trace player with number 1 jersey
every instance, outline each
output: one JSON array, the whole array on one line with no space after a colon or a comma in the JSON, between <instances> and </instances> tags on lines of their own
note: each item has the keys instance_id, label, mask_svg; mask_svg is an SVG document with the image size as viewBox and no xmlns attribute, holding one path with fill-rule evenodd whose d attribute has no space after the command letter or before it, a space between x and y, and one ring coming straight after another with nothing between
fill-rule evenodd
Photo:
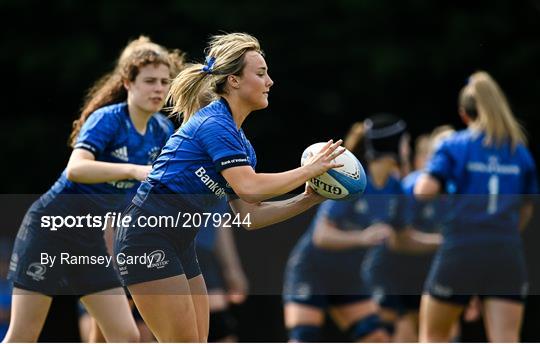
<instances>
[{"instance_id":1,"label":"player with number 1 jersey","mask_svg":"<svg viewBox=\"0 0 540 344\"><path fill-rule=\"evenodd\" d=\"M437 194L450 181L454 182L456 195L452 196L448 209L449 222L443 232L443 243L435 258L426 285L429 295L424 295L421 304L420 337L421 341L450 341L450 329L467 303L471 294L483 297L487 334L490 341L514 342L519 340L519 331L523 314L523 302L527 292L527 281L525 260L519 231L526 225L532 213L532 204L527 195L538 193L535 164L525 144L525 136L514 117L504 95L495 81L486 72L477 72L471 76L468 83L461 91L459 101L459 113L468 128L453 135L440 145L427 165L426 172L417 182L414 192L419 198Z\"/></svg>"}]
</instances>

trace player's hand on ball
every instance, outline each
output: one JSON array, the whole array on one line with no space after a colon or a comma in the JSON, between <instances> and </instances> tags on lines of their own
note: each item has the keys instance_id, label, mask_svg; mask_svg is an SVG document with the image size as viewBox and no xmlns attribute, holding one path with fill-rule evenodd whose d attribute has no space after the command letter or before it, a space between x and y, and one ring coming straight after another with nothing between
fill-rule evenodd
<instances>
[{"instance_id":1,"label":"player's hand on ball","mask_svg":"<svg viewBox=\"0 0 540 344\"><path fill-rule=\"evenodd\" d=\"M344 164L339 164L334 161L334 159L345 152L347 150L343 147L339 148L343 141L341 139L334 143L333 140L329 140L321 149L319 152L307 158L303 166L308 169L310 178L319 176L329 170L329 169L342 167Z\"/></svg>"},{"instance_id":2,"label":"player's hand on ball","mask_svg":"<svg viewBox=\"0 0 540 344\"><path fill-rule=\"evenodd\" d=\"M344 200L352 198L362 193L365 189L367 181L364 169L354 154L349 151L346 148L338 146L342 143L342 139L334 143L332 140L326 142L321 142L315 143L306 148L302 154L301 161L302 166L311 170L311 176L307 181L314 191L326 198L337 200Z\"/></svg>"},{"instance_id":3,"label":"player's hand on ball","mask_svg":"<svg viewBox=\"0 0 540 344\"><path fill-rule=\"evenodd\" d=\"M305 189L304 194L312 199L318 204L326 200L327 198L324 197L319 194L310 186L308 182L306 182L305 185Z\"/></svg>"}]
</instances>

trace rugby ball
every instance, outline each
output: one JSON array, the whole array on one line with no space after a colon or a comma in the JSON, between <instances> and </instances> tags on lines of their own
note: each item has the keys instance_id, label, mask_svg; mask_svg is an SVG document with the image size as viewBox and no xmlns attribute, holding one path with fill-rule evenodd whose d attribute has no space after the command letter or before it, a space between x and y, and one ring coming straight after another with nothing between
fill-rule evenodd
<instances>
[{"instance_id":1,"label":"rugby ball","mask_svg":"<svg viewBox=\"0 0 540 344\"><path fill-rule=\"evenodd\" d=\"M367 180L365 172L360 162L350 151L346 150L344 153L337 157L334 161L339 164L343 164L342 167L331 169L319 176L308 180L309 185L320 195L333 200L344 200L352 198L363 193L365 189ZM311 156L317 154L327 142L320 142L312 145L305 149L302 155L301 164L303 166L306 160Z\"/></svg>"}]
</instances>

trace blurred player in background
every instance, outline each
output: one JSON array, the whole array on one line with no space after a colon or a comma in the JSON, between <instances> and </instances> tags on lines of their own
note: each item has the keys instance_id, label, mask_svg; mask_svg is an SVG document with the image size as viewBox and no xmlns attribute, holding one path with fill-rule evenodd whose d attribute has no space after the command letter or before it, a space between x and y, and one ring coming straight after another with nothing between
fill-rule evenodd
<instances>
[{"instance_id":1,"label":"blurred player in background","mask_svg":"<svg viewBox=\"0 0 540 344\"><path fill-rule=\"evenodd\" d=\"M441 126L434 129L430 135L421 135L416 138L413 163L414 170L402 180L404 211L407 227L397 232L390 245L396 256L393 266L387 266L384 272L392 274L395 293L400 295L393 295L397 302L399 317L396 323L394 341L399 342L418 342L418 313L423 286L433 258L433 254L441 243L440 228L443 224L444 205L439 202L419 202L412 197L414 186L433 150L443 139L453 133L453 129L449 126Z\"/></svg>"},{"instance_id":2,"label":"blurred player in background","mask_svg":"<svg viewBox=\"0 0 540 344\"><path fill-rule=\"evenodd\" d=\"M393 338L395 323L400 315L401 307L399 285L402 281L404 271L395 268L396 263L402 258L395 254L389 244L406 242L407 246L416 248L427 245L412 227L405 230L404 198L398 171L402 171L401 164L408 166L408 163L403 164L403 159L408 159L408 155L402 152L411 150L403 147L407 144L408 136L406 129L406 123L401 119L391 114L382 113L372 116L365 121L366 134L365 139L365 157L368 163L370 189L356 204L355 211L368 219L368 224L382 223L392 228L390 237L369 250L362 263L362 278L379 306L379 314L382 324L389 335Z\"/></svg>"},{"instance_id":3,"label":"blurred player in background","mask_svg":"<svg viewBox=\"0 0 540 344\"><path fill-rule=\"evenodd\" d=\"M3 340L7 332L9 323L10 316L11 300L11 296L12 288L11 283L8 282L7 277L11 248L11 245L7 238L0 237L0 340Z\"/></svg>"},{"instance_id":4,"label":"blurred player in background","mask_svg":"<svg viewBox=\"0 0 540 344\"><path fill-rule=\"evenodd\" d=\"M95 83L88 93L79 118L74 124L70 139L70 145L73 149L68 165L52 188L32 205L26 215L18 232L10 267L10 277L14 284L11 319L6 341L32 342L37 340L47 315L53 295L73 294L82 296L81 300L89 312L97 321L106 340L120 342L138 341L139 336L128 302L112 264L61 265L57 260L55 265L41 264L40 255L44 252L57 257L65 251L73 256L109 256L101 228L59 228L56 232L40 226L41 216L75 216L89 213L93 215L122 210L126 203L126 195L134 193L140 181L145 179L155 158L173 131L172 123L158 111L163 107L171 78L175 76L183 63L182 55L177 51L170 51L142 36L125 47L114 70Z\"/></svg>"},{"instance_id":5,"label":"blurred player in background","mask_svg":"<svg viewBox=\"0 0 540 344\"><path fill-rule=\"evenodd\" d=\"M307 180L340 165L332 161L345 151L338 148L342 141L329 141L319 153L311 157L304 166L281 173L255 173L256 153L240 127L251 112L268 107L268 94L273 82L268 74L268 69L257 39L247 34L233 33L213 37L207 50L206 64L193 64L182 71L172 83L170 97L174 104L173 111L183 116L183 124L169 140L154 165L146 181L142 183L133 201L124 214L131 216L132 222L118 229L114 251L130 256L139 256L152 252L159 258L159 266L138 264L119 266L121 277L128 288L142 317L159 341L179 341L202 342L208 340L209 310L207 291L196 257L194 241L198 226L191 222L147 228L141 225L137 219L153 216L178 216L178 212L199 218L215 207L228 195L230 205L238 221L248 229L256 229L288 219L323 201L323 197L316 194L308 186L303 194L282 201L268 202L263 201L289 192L305 184ZM201 96L209 92L213 94L215 100L204 108L201 103ZM217 220L227 220L218 216Z\"/></svg>"},{"instance_id":6,"label":"blurred player in background","mask_svg":"<svg viewBox=\"0 0 540 344\"><path fill-rule=\"evenodd\" d=\"M237 322L230 310L231 302L236 304L244 302L247 295L248 287L247 279L241 265L234 240L233 232L236 228L216 228L212 226L208 226L199 230L196 239L196 252L203 277L208 291L210 315L209 342L237 342ZM223 206L215 211L223 213L230 211L227 203L223 201Z\"/></svg>"},{"instance_id":7,"label":"blurred player in background","mask_svg":"<svg viewBox=\"0 0 540 344\"><path fill-rule=\"evenodd\" d=\"M360 268L368 246L378 245L391 236L395 226L401 226L398 208L398 198L401 194L400 182L394 175L398 167L400 145L406 126L405 122L390 114L378 114L352 126L346 140L345 146L361 160L367 168L367 184L364 195L355 200L343 201L327 201L321 205L311 226L299 241L290 256L285 274L284 298L285 306L285 321L291 341L312 342L322 341L321 334L325 311L327 311L339 328L354 341L377 342L386 342L390 340L388 324L380 318L377 305L371 298L371 293L366 283L361 276Z\"/></svg>"},{"instance_id":8,"label":"blurred player in background","mask_svg":"<svg viewBox=\"0 0 540 344\"><path fill-rule=\"evenodd\" d=\"M451 222L443 229L444 241L435 258L426 284L427 294L422 297L420 316L420 340L426 342L440 341L445 342L450 340L452 326L456 323L471 295L480 295L483 299L482 305L487 337L492 342L518 342L523 317L524 299L527 293L526 265L519 231L524 228L532 215L532 204L526 195L538 193L535 164L526 146L525 134L516 120L501 89L489 74L481 71L471 75L467 84L459 93L459 114L468 128L446 139L437 149L415 186L414 193L422 200L442 192L450 181L455 183L456 193L447 211Z\"/></svg>"}]
</instances>

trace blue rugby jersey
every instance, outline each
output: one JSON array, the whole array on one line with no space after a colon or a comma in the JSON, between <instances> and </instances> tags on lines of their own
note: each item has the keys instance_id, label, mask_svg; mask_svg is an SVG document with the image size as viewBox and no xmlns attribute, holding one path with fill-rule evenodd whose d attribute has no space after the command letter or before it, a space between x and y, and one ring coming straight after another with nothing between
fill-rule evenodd
<instances>
[{"instance_id":1,"label":"blue rugby jersey","mask_svg":"<svg viewBox=\"0 0 540 344\"><path fill-rule=\"evenodd\" d=\"M94 156L96 161L116 163L128 163L140 165L148 165L153 163L167 140L174 130L173 124L163 115L159 113L154 114L148 121L145 134L141 135L134 126L129 116L127 103L123 102L100 108L90 115L83 125L79 134L74 148L89 150ZM123 180L92 184L86 184L69 181L64 170L58 180L42 198L42 202L46 205L62 194L73 194L96 195L88 197L94 205L102 210L111 211L122 210L126 203L126 198L118 197L107 197L103 195L120 194L133 195L141 182L134 180Z\"/></svg>"},{"instance_id":2,"label":"blue rugby jersey","mask_svg":"<svg viewBox=\"0 0 540 344\"><path fill-rule=\"evenodd\" d=\"M363 211L370 214L371 220L370 225L378 222L389 224L396 231L401 230L410 219L405 212L405 198L400 180L390 175L384 187L378 188L371 184L372 194L368 199L367 206ZM399 257L387 247L385 242L370 248L368 253L365 259L371 261L369 265L364 261L365 266L380 264L394 266Z\"/></svg>"},{"instance_id":3,"label":"blue rugby jersey","mask_svg":"<svg viewBox=\"0 0 540 344\"><path fill-rule=\"evenodd\" d=\"M459 242L463 243L476 241L519 239L518 231L519 211L522 201L522 195L538 193L538 187L535 164L533 159L526 147L518 145L514 150L508 142L498 147L494 145L488 146L484 144L485 136L482 132L467 129L458 132L441 143L426 167L426 171L446 185L450 179L455 184L456 194L451 200L448 209L450 223L443 234L445 235L445 244L451 241L455 243Z\"/></svg>"},{"instance_id":4,"label":"blue rugby jersey","mask_svg":"<svg viewBox=\"0 0 540 344\"><path fill-rule=\"evenodd\" d=\"M365 193L356 199L345 201L335 201L329 200L322 203L318 210L316 215L309 228L296 246L294 254L306 257L317 257L318 264L337 264L343 267L353 268L358 270L366 250L360 247L340 251L318 248L313 243L313 236L316 225L324 217L335 223L341 230L362 229L376 223L386 223L395 227L402 227L403 220L400 208L400 199L402 192L399 180L390 176L384 186L380 188L375 187L368 175Z\"/></svg>"},{"instance_id":5,"label":"blue rugby jersey","mask_svg":"<svg viewBox=\"0 0 540 344\"><path fill-rule=\"evenodd\" d=\"M257 161L255 151L241 128L237 128L227 101L222 98L211 103L197 112L171 136L157 159L149 176L146 181L142 183L133 201L134 204L150 212L160 211L162 198L151 197L152 195L169 194L174 194L174 202L186 204L198 211L208 209L213 209L219 201L227 195L234 195L233 191L221 174L222 170L232 167L247 165L255 168Z\"/></svg>"}]
</instances>

